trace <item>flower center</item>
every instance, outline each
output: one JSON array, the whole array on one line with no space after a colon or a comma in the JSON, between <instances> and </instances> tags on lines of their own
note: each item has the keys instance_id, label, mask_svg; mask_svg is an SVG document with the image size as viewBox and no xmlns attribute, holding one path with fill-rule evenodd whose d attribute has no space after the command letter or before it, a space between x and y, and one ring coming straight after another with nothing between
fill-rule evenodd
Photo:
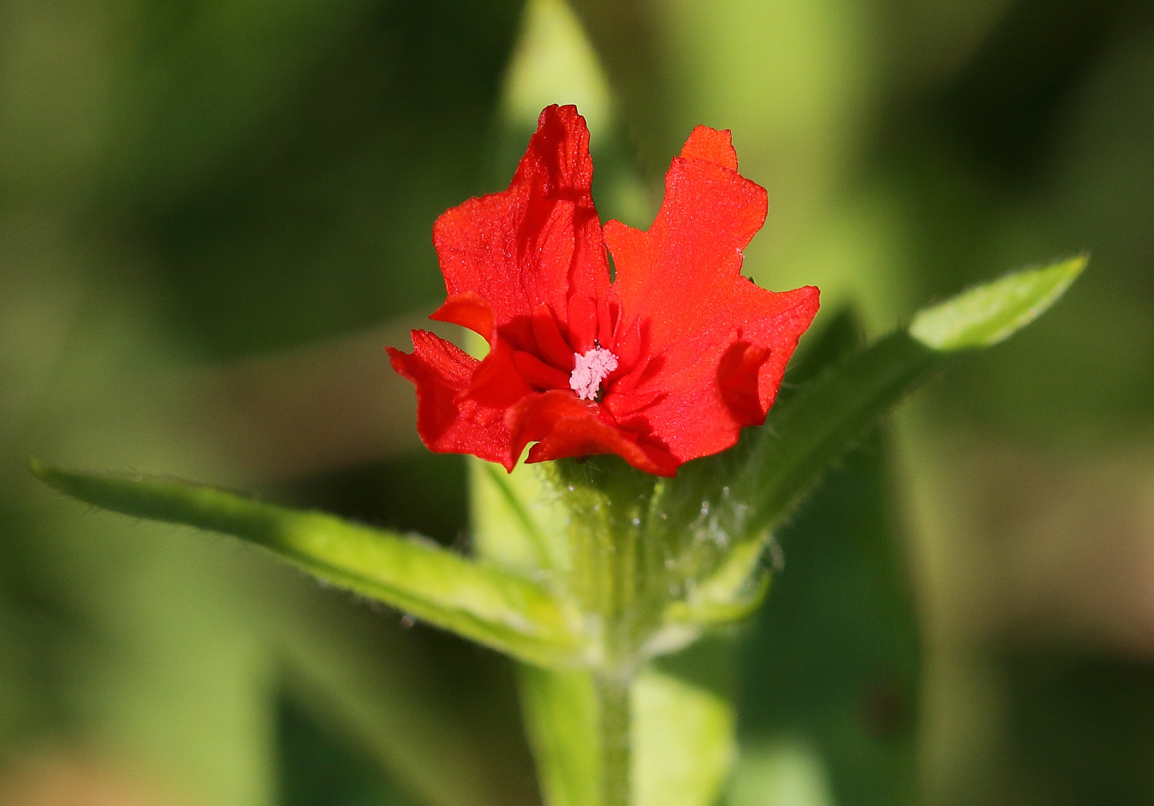
<instances>
[{"instance_id":1,"label":"flower center","mask_svg":"<svg viewBox=\"0 0 1154 806\"><path fill-rule=\"evenodd\" d=\"M581 399L594 400L600 390L600 385L608 375L618 368L618 358L610 351L600 347L595 347L583 354L574 354L575 365L570 377L569 383L570 387Z\"/></svg>"}]
</instances>

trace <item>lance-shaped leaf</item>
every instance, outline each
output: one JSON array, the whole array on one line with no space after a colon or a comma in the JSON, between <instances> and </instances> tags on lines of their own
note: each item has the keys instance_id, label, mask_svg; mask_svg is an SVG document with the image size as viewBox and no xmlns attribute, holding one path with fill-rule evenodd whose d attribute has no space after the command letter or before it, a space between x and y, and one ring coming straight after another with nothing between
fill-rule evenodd
<instances>
[{"instance_id":1,"label":"lance-shaped leaf","mask_svg":"<svg viewBox=\"0 0 1154 806\"><path fill-rule=\"evenodd\" d=\"M32 471L49 485L82 501L128 515L193 526L232 535L263 547L322 580L392 606L529 663L544 665L572 663L579 658L583 641L573 618L546 590L529 580L474 562L423 539L359 525L323 513L288 509L206 486L149 477L64 471L33 462Z\"/></svg>"},{"instance_id":2,"label":"lance-shaped leaf","mask_svg":"<svg viewBox=\"0 0 1154 806\"><path fill-rule=\"evenodd\" d=\"M917 314L908 328L897 331L849 357L774 409L766 425L752 441L736 478L729 483L733 499L754 505L746 527L751 533L771 526L782 518L818 480L824 470L878 421L893 405L960 352L994 345L1028 324L1052 305L1085 268L1087 257L1080 256L1040 268L1019 271L974 288Z\"/></svg>"}]
</instances>

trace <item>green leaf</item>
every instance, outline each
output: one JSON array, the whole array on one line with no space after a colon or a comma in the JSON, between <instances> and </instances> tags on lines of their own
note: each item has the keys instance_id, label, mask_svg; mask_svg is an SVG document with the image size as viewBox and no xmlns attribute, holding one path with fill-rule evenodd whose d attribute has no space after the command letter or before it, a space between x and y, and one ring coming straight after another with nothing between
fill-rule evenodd
<instances>
[{"instance_id":1,"label":"green leaf","mask_svg":"<svg viewBox=\"0 0 1154 806\"><path fill-rule=\"evenodd\" d=\"M1046 267L1012 273L998 280L972 288L945 302L923 310L916 315L909 329L910 335L927 346L940 351L951 351L988 347L1005 339L1034 320L1057 300L1082 272L1089 257L1082 255Z\"/></svg>"},{"instance_id":2,"label":"green leaf","mask_svg":"<svg viewBox=\"0 0 1154 806\"><path fill-rule=\"evenodd\" d=\"M293 510L205 486L149 477L64 471L33 462L32 471L47 484L80 500L128 515L190 525L232 535L263 547L322 580L396 607L428 622L490 646L526 662L547 665L569 663L579 660L583 643L572 616L543 588L525 579L473 562L425 540L350 523L324 513Z\"/></svg>"},{"instance_id":3,"label":"green leaf","mask_svg":"<svg viewBox=\"0 0 1154 806\"><path fill-rule=\"evenodd\" d=\"M565 531L568 515L539 465L519 464L511 474L496 465L474 457L468 457L470 483L469 490L473 549L483 560L532 578L564 568L569 560Z\"/></svg>"},{"instance_id":4,"label":"green leaf","mask_svg":"<svg viewBox=\"0 0 1154 806\"><path fill-rule=\"evenodd\" d=\"M864 435L901 398L944 364L949 354L937 352L912 339L905 331L896 332L856 354L776 408L766 426L755 436L743 465L730 485L733 499L750 503L754 507L745 527L751 531L769 528L782 519L817 482L828 466Z\"/></svg>"},{"instance_id":5,"label":"green leaf","mask_svg":"<svg viewBox=\"0 0 1154 806\"><path fill-rule=\"evenodd\" d=\"M744 524L748 534L767 528L780 521L813 486L827 467L873 427L899 400L942 367L960 351L993 345L1034 320L1060 297L1086 265L1086 257L1078 257L1038 269L1017 272L965 292L952 299L918 313L909 329L899 330L846 359L773 409L765 427L757 430L742 451L741 463L730 486L732 499L755 507Z\"/></svg>"},{"instance_id":6,"label":"green leaf","mask_svg":"<svg viewBox=\"0 0 1154 806\"><path fill-rule=\"evenodd\" d=\"M634 803L638 806L711 806L715 804L736 758L735 720L731 702L715 692L673 675L648 669L638 677L633 689Z\"/></svg>"},{"instance_id":7,"label":"green leaf","mask_svg":"<svg viewBox=\"0 0 1154 806\"><path fill-rule=\"evenodd\" d=\"M632 802L633 806L714 806L736 757L733 710L727 699L703 686L647 666L636 678L631 688ZM598 708L591 672L584 670L553 670L524 667L519 678L528 733L537 761L544 799L548 806L601 806L598 782L600 771L597 730Z\"/></svg>"},{"instance_id":8,"label":"green leaf","mask_svg":"<svg viewBox=\"0 0 1154 806\"><path fill-rule=\"evenodd\" d=\"M535 758L544 801L549 806L599 806L600 749L598 739L598 708L591 673L583 669L555 670L521 666L518 680L527 735Z\"/></svg>"}]
</instances>

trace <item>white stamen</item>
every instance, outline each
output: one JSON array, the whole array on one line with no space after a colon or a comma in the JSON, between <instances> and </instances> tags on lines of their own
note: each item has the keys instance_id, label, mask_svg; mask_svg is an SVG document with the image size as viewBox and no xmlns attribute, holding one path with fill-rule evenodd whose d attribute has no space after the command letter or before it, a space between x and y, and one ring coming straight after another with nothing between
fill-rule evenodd
<instances>
[{"instance_id":1,"label":"white stamen","mask_svg":"<svg viewBox=\"0 0 1154 806\"><path fill-rule=\"evenodd\" d=\"M594 400L599 392L602 381L618 367L618 358L609 350L599 347L595 347L583 354L575 354L575 365L570 378L570 387L581 399Z\"/></svg>"}]
</instances>

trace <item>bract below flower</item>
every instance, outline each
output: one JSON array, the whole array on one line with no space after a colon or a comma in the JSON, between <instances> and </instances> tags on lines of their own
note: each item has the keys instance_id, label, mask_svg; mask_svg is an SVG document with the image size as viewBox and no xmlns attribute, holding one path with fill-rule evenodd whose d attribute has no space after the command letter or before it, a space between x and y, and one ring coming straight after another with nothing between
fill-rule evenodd
<instances>
[{"instance_id":1,"label":"bract below flower","mask_svg":"<svg viewBox=\"0 0 1154 806\"><path fill-rule=\"evenodd\" d=\"M508 190L468 201L444 213L434 225L434 241L449 296L431 318L465 326L487 339L490 353L480 361L427 331L413 330L414 353L388 348L393 367L417 386L419 434L432 451L471 454L511 469L529 443L528 462L613 453L648 473L672 477L681 463L732 447L743 427L764 422L791 354L818 309L818 289L809 286L785 293L765 291L740 274L742 251L765 221L765 189L739 175L729 132L698 126L668 170L663 205L648 232L611 221L602 228L591 198L592 165L585 122L573 106L545 108ZM611 284L606 247L617 271Z\"/></svg>"}]
</instances>

